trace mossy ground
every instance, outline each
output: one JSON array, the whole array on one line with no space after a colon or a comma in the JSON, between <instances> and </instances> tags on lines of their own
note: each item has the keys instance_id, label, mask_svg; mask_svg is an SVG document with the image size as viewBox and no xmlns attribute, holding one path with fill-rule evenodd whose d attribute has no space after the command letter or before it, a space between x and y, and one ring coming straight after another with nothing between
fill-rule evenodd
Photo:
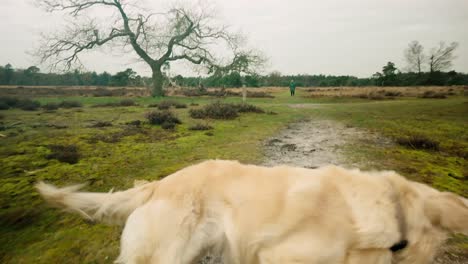
<instances>
[{"instance_id":1,"label":"mossy ground","mask_svg":"<svg viewBox=\"0 0 468 264\"><path fill-rule=\"evenodd\" d=\"M393 138L419 132L441 143L440 151L417 150L395 145L382 146L373 142L356 142L346 147L351 159L371 159L374 169L393 169L413 179L431 184L437 188L456 192L468 197L466 156L462 157L467 151L468 100L460 96L443 100L407 99L377 102L352 98L302 98L300 88L297 97L290 98L287 91L275 94L275 98L249 99L249 102L278 114L241 114L239 118L229 121L204 121L215 129L208 131L190 131L189 127L199 122L189 117L188 110L219 99L207 98L170 98L190 105L195 103L200 105L185 109L172 109L183 122L173 131L145 124L137 129L124 124L130 121L144 120L144 113L152 110L145 105L158 102L162 99L146 98L135 99L140 106L122 107L91 107L92 105L118 101L123 98L90 97L56 98L38 98L42 103L65 100L78 100L84 104L84 108L60 109L54 112L10 110L1 111L4 126L15 125L0 132L7 137L0 138L0 263L112 263L118 253L120 228L87 223L77 216L47 208L32 187L40 179L59 185L88 182L87 191L107 191L112 188L123 189L131 187L135 179L154 180L165 176L181 168L205 159L234 159L251 163L260 162L263 158L261 142L289 123L305 118L331 118ZM69 164L46 158L50 151L48 145L65 145L74 144L79 148L80 160L77 164ZM290 108L287 104L326 103L316 108ZM112 121L113 126L101 128L88 128L93 121ZM467 246L466 238L457 238L457 243ZM226 98L226 102L240 102L241 98ZM46 125L68 126L60 129Z\"/></svg>"}]
</instances>

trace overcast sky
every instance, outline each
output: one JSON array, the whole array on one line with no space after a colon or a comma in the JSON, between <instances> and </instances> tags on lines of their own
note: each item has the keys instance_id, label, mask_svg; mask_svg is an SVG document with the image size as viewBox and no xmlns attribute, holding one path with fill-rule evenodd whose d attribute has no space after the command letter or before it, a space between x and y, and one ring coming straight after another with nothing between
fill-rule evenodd
<instances>
[{"instance_id":1,"label":"overcast sky","mask_svg":"<svg viewBox=\"0 0 468 264\"><path fill-rule=\"evenodd\" d=\"M397 67L404 68L403 51L411 40L419 40L427 52L440 41L450 42L457 41L460 45L456 53L458 58L454 61L453 69L463 72L468 72L468 0L271 0L214 0L222 17L226 22L247 35L251 46L263 51L270 59L267 73L276 70L284 74L318 74L351 75L367 77L380 70L387 61L394 61ZM10 63L16 68L23 68L35 64L36 59L29 54L37 44L39 33L59 29L63 24L61 18L44 12L33 5L34 0L0 0L0 11L2 18L0 25L1 46L0 53L0 66ZM105 54L95 52L84 56L83 62L87 70L115 72L130 67L143 75L149 75L149 70L145 64L139 63L131 56ZM190 72L185 66L180 66L172 68L173 74L180 73L186 74ZM166 2L170 0L145 0L157 10L159 2Z\"/></svg>"}]
</instances>

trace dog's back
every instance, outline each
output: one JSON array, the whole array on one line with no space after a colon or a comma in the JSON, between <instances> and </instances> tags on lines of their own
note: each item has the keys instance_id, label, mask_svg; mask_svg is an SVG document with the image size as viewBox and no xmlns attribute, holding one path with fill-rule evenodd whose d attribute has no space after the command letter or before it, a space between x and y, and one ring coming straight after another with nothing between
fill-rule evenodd
<instances>
[{"instance_id":1,"label":"dog's back","mask_svg":"<svg viewBox=\"0 0 468 264\"><path fill-rule=\"evenodd\" d=\"M313 170L283 166L270 168L242 164L230 161L208 161L181 170L155 183L146 184L127 191L110 194L79 193L72 189L60 192L47 185L38 186L45 198L59 206L66 206L87 216L129 218L123 234L120 263L162 263L173 262L188 263L199 257L207 250L215 248L225 254L225 263L284 263L294 261L298 263L384 263L421 263L428 261L446 232L467 232L468 207L465 199L451 194L443 194L429 187L411 182L392 172L370 173L330 166ZM390 249L403 241L408 241L407 247L394 254Z\"/></svg>"}]
</instances>

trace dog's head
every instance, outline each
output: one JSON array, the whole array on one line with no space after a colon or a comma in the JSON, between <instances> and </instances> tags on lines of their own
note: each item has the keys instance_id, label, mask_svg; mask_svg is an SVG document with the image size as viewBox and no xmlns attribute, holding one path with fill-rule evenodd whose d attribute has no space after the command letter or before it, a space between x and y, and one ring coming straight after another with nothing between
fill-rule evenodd
<instances>
[{"instance_id":1,"label":"dog's head","mask_svg":"<svg viewBox=\"0 0 468 264\"><path fill-rule=\"evenodd\" d=\"M406 238L409 242L406 248L398 252L394 252L394 263L399 263L403 264L410 263L430 263L436 254L438 250L447 237L447 234L456 233L462 233L468 236L468 200L452 193L438 191L432 188L422 184L413 182L407 182L410 184L401 185L401 201L405 212L406 228Z\"/></svg>"}]
</instances>

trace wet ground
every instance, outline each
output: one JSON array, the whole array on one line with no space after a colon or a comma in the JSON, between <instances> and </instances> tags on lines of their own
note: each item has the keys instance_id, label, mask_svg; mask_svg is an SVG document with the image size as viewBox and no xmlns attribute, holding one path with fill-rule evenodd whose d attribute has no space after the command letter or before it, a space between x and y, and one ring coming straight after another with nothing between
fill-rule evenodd
<instances>
[{"instance_id":1,"label":"wet ground","mask_svg":"<svg viewBox=\"0 0 468 264\"><path fill-rule=\"evenodd\" d=\"M265 153L265 158L263 165L269 166L282 165L287 165L310 168L314 168L330 164L346 166L355 166L358 164L351 164L346 158L343 152L342 147L351 140L356 140L365 136L365 133L354 128L345 126L343 124L328 120L310 120L289 125L289 126L274 137L271 138L264 143Z\"/></svg>"}]
</instances>

